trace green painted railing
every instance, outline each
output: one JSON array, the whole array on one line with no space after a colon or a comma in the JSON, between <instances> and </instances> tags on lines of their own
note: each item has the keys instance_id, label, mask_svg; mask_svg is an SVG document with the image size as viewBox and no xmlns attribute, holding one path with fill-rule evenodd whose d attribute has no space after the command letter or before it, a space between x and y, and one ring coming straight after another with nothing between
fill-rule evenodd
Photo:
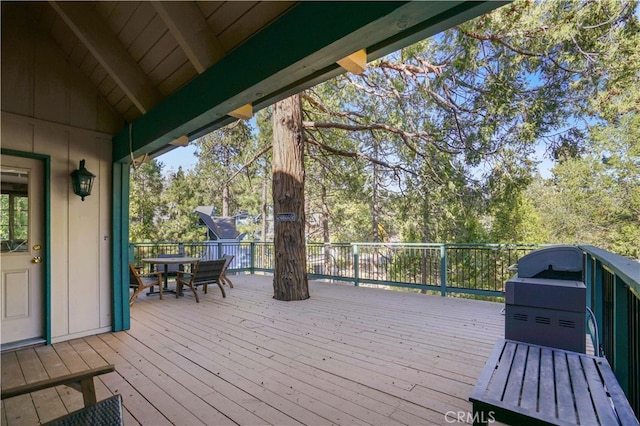
<instances>
[{"instance_id":1,"label":"green painted railing","mask_svg":"<svg viewBox=\"0 0 640 426\"><path fill-rule=\"evenodd\" d=\"M587 288L587 303L593 311L596 317L600 334L601 348L597 348L607 358L636 414L640 416L640 263L592 246L579 246L585 252L585 281Z\"/></svg>"},{"instance_id":2,"label":"green painted railing","mask_svg":"<svg viewBox=\"0 0 640 426\"><path fill-rule=\"evenodd\" d=\"M544 245L469 244L345 243L319 244L309 243L307 247L307 265L309 278L350 282L356 285L369 285L406 288L427 292L433 292L443 295L462 294L486 297L502 297L504 282L515 273L508 268L517 263L519 258ZM218 258L224 254L231 254L236 257L230 267L230 272L274 272L274 248L272 243L250 242L203 242L195 243L185 242L181 243L131 243L129 257L136 265L142 265L141 259L167 253L210 259Z\"/></svg>"}]
</instances>

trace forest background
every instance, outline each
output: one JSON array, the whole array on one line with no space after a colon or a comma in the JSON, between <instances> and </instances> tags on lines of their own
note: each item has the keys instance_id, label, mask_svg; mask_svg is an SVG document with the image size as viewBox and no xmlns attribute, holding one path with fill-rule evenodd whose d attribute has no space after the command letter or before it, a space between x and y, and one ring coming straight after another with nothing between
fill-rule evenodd
<instances>
[{"instance_id":1,"label":"forest background","mask_svg":"<svg viewBox=\"0 0 640 426\"><path fill-rule=\"evenodd\" d=\"M371 63L362 75L344 74L302 93L305 140L305 201L307 241L313 242L580 243L594 245L640 261L640 8L636 1L517 1ZM268 239L271 208L271 108L266 108L249 121L239 121L195 141L195 167L167 171L159 159L132 167L129 239L134 242L203 241L207 233L198 223L197 206L214 206L216 215L248 217L240 228L252 240ZM537 161L540 150L552 165L547 176L539 173Z\"/></svg>"}]
</instances>

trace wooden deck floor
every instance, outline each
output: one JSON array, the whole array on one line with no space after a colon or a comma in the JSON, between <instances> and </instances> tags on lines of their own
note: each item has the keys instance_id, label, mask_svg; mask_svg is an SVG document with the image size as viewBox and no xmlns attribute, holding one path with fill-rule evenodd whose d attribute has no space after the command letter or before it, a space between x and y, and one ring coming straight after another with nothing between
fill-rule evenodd
<instances>
[{"instance_id":1,"label":"wooden deck floor","mask_svg":"<svg viewBox=\"0 0 640 426\"><path fill-rule=\"evenodd\" d=\"M125 332L109 333L46 346L2 354L2 387L6 387L113 363L117 371L95 379L99 400L117 392L123 395L126 425L228 425L291 424L394 425L448 424L456 412L470 412L471 406L467 399L496 339L503 337L504 317L500 314L501 304L315 282L311 282L311 299L300 302L284 302L273 300L270 276L245 275L232 277L235 286L223 300L218 289L210 289L198 305L190 293L177 300L171 294L162 301L142 294L132 308L132 328ZM64 386L2 401L2 425L35 425L82 407L81 394Z\"/></svg>"}]
</instances>

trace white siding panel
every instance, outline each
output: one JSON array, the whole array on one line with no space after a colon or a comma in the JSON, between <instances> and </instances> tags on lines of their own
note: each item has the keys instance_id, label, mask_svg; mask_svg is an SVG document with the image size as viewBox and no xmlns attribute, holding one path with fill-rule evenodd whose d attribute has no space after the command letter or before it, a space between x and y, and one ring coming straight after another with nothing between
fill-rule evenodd
<instances>
[{"instance_id":1,"label":"white siding panel","mask_svg":"<svg viewBox=\"0 0 640 426\"><path fill-rule=\"evenodd\" d=\"M51 209L50 213L51 223L51 270L51 329L53 337L69 335L69 290L68 286L69 268L68 245L69 232L68 219L68 199L71 192L70 173L70 165L68 160L69 144L69 131L63 127L37 123L34 138L34 151L43 154L50 155L51 161L50 189L51 193Z\"/></svg>"},{"instance_id":2,"label":"white siding panel","mask_svg":"<svg viewBox=\"0 0 640 426\"><path fill-rule=\"evenodd\" d=\"M39 39L35 51L35 82L34 105L34 113L35 117L50 121L67 124L69 118L68 95L69 91L68 84L68 63L61 59L60 51L56 46L47 39Z\"/></svg>"},{"instance_id":3,"label":"white siding panel","mask_svg":"<svg viewBox=\"0 0 640 426\"><path fill-rule=\"evenodd\" d=\"M8 119L3 114L2 119L2 123L0 144L3 149L20 150L20 151L33 152L33 126L31 123L23 121L16 121Z\"/></svg>"},{"instance_id":4,"label":"white siding panel","mask_svg":"<svg viewBox=\"0 0 640 426\"><path fill-rule=\"evenodd\" d=\"M69 299L69 332L76 333L84 330L98 328L100 323L99 316L100 289L99 270L99 254L100 244L99 240L100 208L100 182L109 176L100 176L98 173L100 169L100 159L93 139L88 140L76 134L71 134L69 162L73 165L78 164L84 158L86 162L85 168L96 175L93 193L83 201L76 194L71 194L69 201Z\"/></svg>"},{"instance_id":5,"label":"white siding panel","mask_svg":"<svg viewBox=\"0 0 640 426\"><path fill-rule=\"evenodd\" d=\"M100 97L99 96L97 104L97 119L96 130L104 133L115 134L123 127L123 122L104 98ZM111 140L109 140L109 147L111 147ZM109 154L109 158L111 158L111 151Z\"/></svg>"},{"instance_id":6,"label":"white siding panel","mask_svg":"<svg viewBox=\"0 0 640 426\"><path fill-rule=\"evenodd\" d=\"M23 9L3 7L2 13L8 13L12 16L4 16L2 22L2 38L1 47L2 51L1 72L1 88L2 92L1 101L2 110L27 115L33 115L33 84L34 38L32 32L24 31L27 20ZM8 34L22 33L22 37L9 37Z\"/></svg>"},{"instance_id":7,"label":"white siding panel","mask_svg":"<svg viewBox=\"0 0 640 426\"><path fill-rule=\"evenodd\" d=\"M80 72L73 69L69 69L70 79L75 83L70 86L69 95L69 124L75 127L90 129L96 128L97 114L97 95L93 86L86 77L83 77Z\"/></svg>"},{"instance_id":8,"label":"white siding panel","mask_svg":"<svg viewBox=\"0 0 640 426\"><path fill-rule=\"evenodd\" d=\"M112 170L112 156L111 141L108 139L102 139L98 138L96 141L98 154L101 159L100 163L100 167L97 174L104 177L99 181L98 192L100 199L99 236L98 234L100 248L99 259L99 280L101 284L99 288L100 294L100 327L105 327L110 326L112 318L111 314L112 298L112 291L110 285L103 285L106 283L111 283L111 269L110 265L111 253L111 221L110 217L111 207L112 179L111 180ZM107 175L108 179L104 178Z\"/></svg>"}]
</instances>

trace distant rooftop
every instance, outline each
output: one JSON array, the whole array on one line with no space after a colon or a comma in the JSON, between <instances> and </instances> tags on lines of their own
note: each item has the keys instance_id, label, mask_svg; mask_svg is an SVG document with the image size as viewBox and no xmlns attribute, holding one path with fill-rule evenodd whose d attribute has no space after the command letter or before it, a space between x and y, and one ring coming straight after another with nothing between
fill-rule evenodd
<instances>
[{"instance_id":1,"label":"distant rooftop","mask_svg":"<svg viewBox=\"0 0 640 426\"><path fill-rule=\"evenodd\" d=\"M195 212L199 214L201 223L208 227L208 240L237 240L240 235L236 228L236 217L228 217L214 216L215 212L215 207L211 206L200 206L195 209Z\"/></svg>"}]
</instances>

